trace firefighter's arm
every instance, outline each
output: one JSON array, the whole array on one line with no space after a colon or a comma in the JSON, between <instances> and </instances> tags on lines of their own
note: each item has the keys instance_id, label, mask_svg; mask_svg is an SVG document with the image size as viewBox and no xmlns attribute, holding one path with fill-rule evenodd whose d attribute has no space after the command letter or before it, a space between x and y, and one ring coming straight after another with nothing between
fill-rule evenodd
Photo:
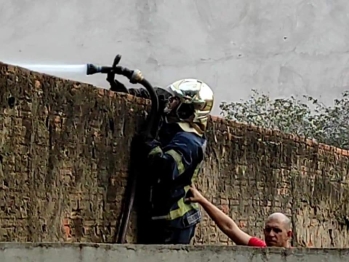
<instances>
[{"instance_id":1,"label":"firefighter's arm","mask_svg":"<svg viewBox=\"0 0 349 262\"><path fill-rule=\"evenodd\" d=\"M192 167L202 160L203 156L202 148L198 140L191 139L182 133L178 133L167 146L163 147L162 149L160 145L153 144L153 148L148 155L149 163L151 169L157 170L157 173L161 174L162 178L170 180L174 180L183 174L187 169Z\"/></svg>"}]
</instances>

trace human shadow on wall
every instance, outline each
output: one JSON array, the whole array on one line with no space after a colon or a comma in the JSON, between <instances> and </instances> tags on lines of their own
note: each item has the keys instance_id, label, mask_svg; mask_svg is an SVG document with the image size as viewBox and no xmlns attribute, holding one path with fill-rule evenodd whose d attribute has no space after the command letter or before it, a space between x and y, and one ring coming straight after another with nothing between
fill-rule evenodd
<instances>
[{"instance_id":1,"label":"human shadow on wall","mask_svg":"<svg viewBox=\"0 0 349 262\"><path fill-rule=\"evenodd\" d=\"M138 125L134 126L135 134L132 138L130 150L129 172L125 196L123 197L122 212L120 212L120 225L118 228L118 243L123 243L123 230L129 231L130 229L131 212L135 211L136 215L136 228L137 244L146 244L151 242L151 234L149 224L151 205L150 201L151 193L152 174L149 173L148 168L147 157L149 148L144 144L145 140L157 139L162 120L160 110L155 113L150 112L145 114L138 114L136 118ZM161 102L160 101L159 108L165 107L166 101L163 94L158 94ZM144 94L135 94L135 96L149 99L149 97L144 97ZM161 89L156 90L161 92Z\"/></svg>"},{"instance_id":2,"label":"human shadow on wall","mask_svg":"<svg viewBox=\"0 0 349 262\"><path fill-rule=\"evenodd\" d=\"M127 184L122 199L121 208L116 223L116 230L113 239L113 243L123 243L127 242L126 237L130 235L131 225L134 220L133 216L136 212L136 229L137 243L143 243L147 240L146 221L146 216L148 208L147 203L148 205L147 199L149 199L148 181L146 172L144 170L145 163L144 162L144 153L141 149L141 142L139 137L136 135L132 138L130 150L130 159L127 180Z\"/></svg>"},{"instance_id":3,"label":"human shadow on wall","mask_svg":"<svg viewBox=\"0 0 349 262\"><path fill-rule=\"evenodd\" d=\"M147 229L147 212L149 209L149 204L147 200L149 199L149 192L148 175L145 170L144 153L141 146L141 140L136 134L132 139L130 151L130 160L127 184L125 193L122 199L122 206L120 214L117 220L117 231L114 237L114 243L122 243L123 232L122 228L125 227L124 230L126 230L125 235L130 232L130 226L132 218L132 213L136 212L136 220L137 230L136 228L137 243L146 243L148 234Z\"/></svg>"}]
</instances>

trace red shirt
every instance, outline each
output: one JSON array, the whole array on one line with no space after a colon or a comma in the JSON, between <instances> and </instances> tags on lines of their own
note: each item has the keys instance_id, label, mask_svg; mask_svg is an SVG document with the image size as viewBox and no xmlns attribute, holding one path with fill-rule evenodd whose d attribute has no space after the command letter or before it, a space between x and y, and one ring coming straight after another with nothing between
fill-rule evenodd
<instances>
[{"instance_id":1,"label":"red shirt","mask_svg":"<svg viewBox=\"0 0 349 262\"><path fill-rule=\"evenodd\" d=\"M266 243L262 240L256 237L253 237L249 240L248 245L248 246L259 247L267 247Z\"/></svg>"}]
</instances>

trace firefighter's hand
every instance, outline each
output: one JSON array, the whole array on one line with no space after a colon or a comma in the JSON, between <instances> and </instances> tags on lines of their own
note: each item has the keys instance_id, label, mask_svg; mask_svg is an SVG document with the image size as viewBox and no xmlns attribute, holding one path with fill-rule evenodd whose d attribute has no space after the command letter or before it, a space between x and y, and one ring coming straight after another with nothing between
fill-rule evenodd
<instances>
[{"instance_id":1,"label":"firefighter's hand","mask_svg":"<svg viewBox=\"0 0 349 262\"><path fill-rule=\"evenodd\" d=\"M200 203L205 199L201 193L192 185L189 190L186 196L185 201L186 202L191 203L189 202L196 203Z\"/></svg>"}]
</instances>

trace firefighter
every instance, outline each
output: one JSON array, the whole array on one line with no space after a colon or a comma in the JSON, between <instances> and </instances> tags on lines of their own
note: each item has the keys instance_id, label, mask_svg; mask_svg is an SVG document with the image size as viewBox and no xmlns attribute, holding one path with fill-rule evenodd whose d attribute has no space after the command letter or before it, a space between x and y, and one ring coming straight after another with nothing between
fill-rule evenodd
<instances>
[{"instance_id":1,"label":"firefighter","mask_svg":"<svg viewBox=\"0 0 349 262\"><path fill-rule=\"evenodd\" d=\"M206 139L205 134L208 118L213 106L214 99L213 92L207 84L199 80L193 79L182 79L171 84L164 90L167 92L166 103L163 110L162 121L157 140L143 141L147 151L147 179L150 188L147 232L147 244L190 244L195 232L196 226L201 220L201 214L198 204L185 202L189 189L196 179L199 173L203 163L206 145Z\"/></svg>"}]
</instances>

